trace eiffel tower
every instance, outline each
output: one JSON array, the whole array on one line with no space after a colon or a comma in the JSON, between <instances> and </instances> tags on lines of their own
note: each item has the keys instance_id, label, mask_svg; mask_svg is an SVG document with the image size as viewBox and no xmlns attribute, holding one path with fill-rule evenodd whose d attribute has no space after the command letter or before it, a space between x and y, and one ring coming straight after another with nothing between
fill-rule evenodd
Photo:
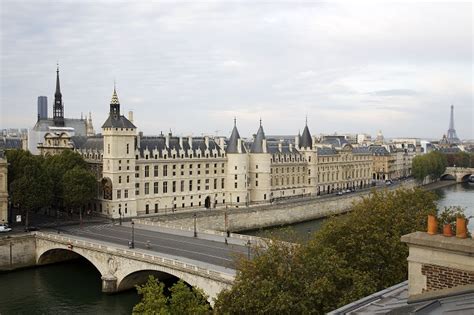
<instances>
[{"instance_id":1,"label":"eiffel tower","mask_svg":"<svg viewBox=\"0 0 474 315\"><path fill-rule=\"evenodd\" d=\"M461 143L460 139L457 136L456 131L454 127L454 107L455 106L451 105L451 109L450 120L449 128L447 132L447 142L450 144L457 144Z\"/></svg>"}]
</instances>

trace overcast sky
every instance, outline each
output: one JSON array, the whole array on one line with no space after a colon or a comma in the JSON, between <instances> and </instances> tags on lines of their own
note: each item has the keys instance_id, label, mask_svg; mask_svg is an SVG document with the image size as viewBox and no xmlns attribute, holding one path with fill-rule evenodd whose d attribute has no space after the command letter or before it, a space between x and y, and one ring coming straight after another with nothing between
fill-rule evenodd
<instances>
[{"instance_id":1,"label":"overcast sky","mask_svg":"<svg viewBox=\"0 0 474 315\"><path fill-rule=\"evenodd\" d=\"M408 136L438 138L448 130L450 105L455 105L455 125L459 138L474 138L473 81L473 7L471 2L414 2L387 3L354 1L357 5L345 3L303 3L271 1L257 3L238 1L231 2L71 1L18 1L0 0L1 40L0 104L1 108L0 127L32 127L36 120L36 104L38 95L47 95L51 116L55 85L56 63L60 63L60 78L66 117L80 117L81 113L92 112L96 132L106 119L115 80L123 114L133 109L136 126L146 134L156 134L170 130L177 134L230 134L235 115L241 136L248 136L257 131L260 116L267 134L295 134L303 128L306 114L311 133L376 133L380 128L386 137Z\"/></svg>"}]
</instances>

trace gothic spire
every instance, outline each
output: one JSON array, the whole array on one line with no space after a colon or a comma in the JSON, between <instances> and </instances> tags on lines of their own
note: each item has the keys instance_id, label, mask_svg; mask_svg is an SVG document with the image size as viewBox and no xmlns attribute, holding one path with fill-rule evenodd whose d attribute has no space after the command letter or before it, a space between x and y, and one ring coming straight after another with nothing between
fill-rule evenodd
<instances>
[{"instance_id":1,"label":"gothic spire","mask_svg":"<svg viewBox=\"0 0 474 315\"><path fill-rule=\"evenodd\" d=\"M62 99L62 95L60 90L59 69L59 65L57 65L56 89L54 98L53 113L53 117L54 125L58 127L62 127L65 125L64 120L64 109Z\"/></svg>"}]
</instances>

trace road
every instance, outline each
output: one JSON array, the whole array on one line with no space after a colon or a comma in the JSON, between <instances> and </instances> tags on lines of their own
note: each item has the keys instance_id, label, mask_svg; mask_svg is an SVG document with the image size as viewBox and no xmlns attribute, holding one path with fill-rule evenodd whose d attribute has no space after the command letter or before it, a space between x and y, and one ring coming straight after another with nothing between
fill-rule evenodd
<instances>
[{"instance_id":1,"label":"road","mask_svg":"<svg viewBox=\"0 0 474 315\"><path fill-rule=\"evenodd\" d=\"M196 238L181 235L141 229L139 225L135 225L134 232L134 240L135 248L142 249L158 253L182 257L202 262L227 268L235 269L235 259L241 255L248 256L248 248L245 246L203 239L198 237ZM90 224L81 228L77 226L61 227L61 231L65 233L121 245L127 245L132 238L132 227L109 224ZM148 240L151 246L149 249L145 246Z\"/></svg>"}]
</instances>

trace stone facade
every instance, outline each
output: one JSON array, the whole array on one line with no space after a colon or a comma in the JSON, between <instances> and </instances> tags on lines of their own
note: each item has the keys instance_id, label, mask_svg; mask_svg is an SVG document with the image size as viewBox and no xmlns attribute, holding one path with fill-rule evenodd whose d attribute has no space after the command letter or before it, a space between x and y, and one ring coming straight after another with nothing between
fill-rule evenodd
<instances>
[{"instance_id":1,"label":"stone facade","mask_svg":"<svg viewBox=\"0 0 474 315\"><path fill-rule=\"evenodd\" d=\"M8 172L8 164L6 159L7 158L3 156L3 152L0 152L0 224L8 222L8 184L7 180Z\"/></svg>"}]
</instances>

